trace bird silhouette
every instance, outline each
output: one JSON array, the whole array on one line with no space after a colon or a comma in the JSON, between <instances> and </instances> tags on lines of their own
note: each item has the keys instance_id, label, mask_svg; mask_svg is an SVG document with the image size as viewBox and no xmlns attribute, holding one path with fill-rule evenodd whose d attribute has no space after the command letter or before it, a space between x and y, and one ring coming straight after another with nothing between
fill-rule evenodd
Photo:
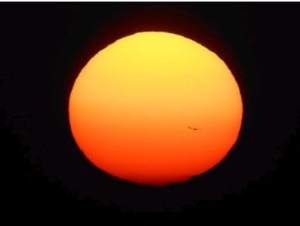
<instances>
[{"instance_id":1,"label":"bird silhouette","mask_svg":"<svg viewBox=\"0 0 300 226\"><path fill-rule=\"evenodd\" d=\"M189 129L196 130L200 129L201 128L196 128L188 127Z\"/></svg>"}]
</instances>

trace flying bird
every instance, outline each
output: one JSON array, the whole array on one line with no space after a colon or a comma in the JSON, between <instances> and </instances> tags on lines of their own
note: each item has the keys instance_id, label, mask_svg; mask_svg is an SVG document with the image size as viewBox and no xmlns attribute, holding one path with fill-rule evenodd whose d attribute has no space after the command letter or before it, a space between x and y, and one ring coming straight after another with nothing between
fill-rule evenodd
<instances>
[{"instance_id":1,"label":"flying bird","mask_svg":"<svg viewBox=\"0 0 300 226\"><path fill-rule=\"evenodd\" d=\"M201 128L197 128L187 127L190 129L197 130Z\"/></svg>"}]
</instances>

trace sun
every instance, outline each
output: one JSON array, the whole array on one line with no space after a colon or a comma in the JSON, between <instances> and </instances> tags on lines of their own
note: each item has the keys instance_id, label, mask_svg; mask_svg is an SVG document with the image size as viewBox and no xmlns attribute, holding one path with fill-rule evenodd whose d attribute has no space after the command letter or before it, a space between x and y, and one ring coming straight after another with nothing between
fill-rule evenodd
<instances>
[{"instance_id":1,"label":"sun","mask_svg":"<svg viewBox=\"0 0 300 226\"><path fill-rule=\"evenodd\" d=\"M135 183L157 186L186 181L192 177L204 173L222 161L237 140L241 126L243 111L242 100L238 84L227 65L216 54L200 44L181 35L164 32L138 32L120 39L98 52L82 69L74 83L69 100L69 119L71 131L78 146L88 160L97 167L115 177Z\"/></svg>"}]
</instances>

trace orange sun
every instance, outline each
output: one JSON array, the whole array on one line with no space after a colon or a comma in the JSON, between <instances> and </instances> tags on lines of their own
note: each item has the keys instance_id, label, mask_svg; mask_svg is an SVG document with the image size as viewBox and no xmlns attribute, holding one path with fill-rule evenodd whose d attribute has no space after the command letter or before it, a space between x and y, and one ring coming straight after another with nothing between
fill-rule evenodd
<instances>
[{"instance_id":1,"label":"orange sun","mask_svg":"<svg viewBox=\"0 0 300 226\"><path fill-rule=\"evenodd\" d=\"M69 117L72 134L83 153L94 165L109 174L135 183L153 185L162 185L189 180L193 176L202 174L216 165L225 157L236 141L241 127L243 106L239 88L231 72L223 61L217 55L198 43L179 35L165 32L140 32L120 39L99 52L91 59L81 71L75 82L70 95L69 104Z\"/></svg>"}]
</instances>

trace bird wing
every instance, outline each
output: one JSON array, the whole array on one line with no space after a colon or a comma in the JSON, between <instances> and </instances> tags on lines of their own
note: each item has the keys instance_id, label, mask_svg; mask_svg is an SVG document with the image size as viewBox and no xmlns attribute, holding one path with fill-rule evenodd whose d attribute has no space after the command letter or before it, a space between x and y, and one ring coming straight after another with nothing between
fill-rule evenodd
<instances>
[{"instance_id":1,"label":"bird wing","mask_svg":"<svg viewBox=\"0 0 300 226\"><path fill-rule=\"evenodd\" d=\"M200 129L202 128L193 128L188 126L188 128L195 130Z\"/></svg>"}]
</instances>

